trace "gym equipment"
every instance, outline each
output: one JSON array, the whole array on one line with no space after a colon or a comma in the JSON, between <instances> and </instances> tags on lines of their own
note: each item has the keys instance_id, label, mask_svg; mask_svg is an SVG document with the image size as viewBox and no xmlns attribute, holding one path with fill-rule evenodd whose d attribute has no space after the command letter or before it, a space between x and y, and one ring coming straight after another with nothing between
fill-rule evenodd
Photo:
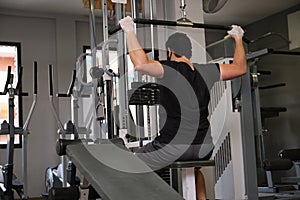
<instances>
[{"instance_id":1,"label":"gym equipment","mask_svg":"<svg viewBox=\"0 0 300 200\"><path fill-rule=\"evenodd\" d=\"M132 20L137 24L152 25L171 26L178 26L196 28L214 29L219 30L231 30L231 26L216 25L212 24L195 23L189 22L191 23L183 23L179 21L168 21L162 20L146 19L136 18ZM122 29L121 28L120 25L118 25L110 29L108 33L111 35L117 32Z\"/></svg>"},{"instance_id":2,"label":"gym equipment","mask_svg":"<svg viewBox=\"0 0 300 200\"><path fill-rule=\"evenodd\" d=\"M20 67L18 75L18 79L17 84L15 88L13 86L13 80L14 76L11 72L11 66L8 66L7 77L5 86L4 91L0 93L0 95L8 95L9 113L9 124L5 120L1 125L0 135L9 135L7 146L7 161L6 165L0 168L0 172L2 180L0 180L0 199L7 200L14 200L14 194L13 190L16 191L20 199L24 200L28 199L27 189L28 185L27 176L27 139L29 132L28 128L30 121L32 115L37 101L37 62L34 62L34 68L33 101L29 112L26 120L23 127L14 127L14 101L15 95L24 96L28 96L28 94L22 92L21 87L22 81L23 69L24 68ZM14 155L14 137L16 133L22 135L22 181L18 180L13 171L14 163L13 165Z\"/></svg>"},{"instance_id":3,"label":"gym equipment","mask_svg":"<svg viewBox=\"0 0 300 200\"><path fill-rule=\"evenodd\" d=\"M180 3L180 7L182 15L182 16L181 18L177 20L177 22L186 23L191 23L191 19L190 21L186 16L187 15L185 10L186 6L186 4L185 0L181 0Z\"/></svg>"},{"instance_id":4,"label":"gym equipment","mask_svg":"<svg viewBox=\"0 0 300 200\"><path fill-rule=\"evenodd\" d=\"M230 81L222 81L215 83L210 92L211 96L210 109L211 115L210 119L212 136L215 147L212 157L215 162L215 177L214 179L215 185L214 189L215 193L215 199L258 199L257 180L256 175L257 175L255 159L254 122L254 115L251 90L251 80L249 74L250 70L247 67L247 74L237 79ZM234 54L232 40L223 39L208 46L207 49L212 60L209 62L216 62L229 64L232 63L232 58ZM247 55L248 67L251 63L251 54ZM244 44L246 53L247 53L247 44Z\"/></svg>"},{"instance_id":5,"label":"gym equipment","mask_svg":"<svg viewBox=\"0 0 300 200\"><path fill-rule=\"evenodd\" d=\"M296 173L296 177L282 177L281 180L284 183L291 183L295 184L295 188L299 190L300 190L300 149L298 148L294 148L296 149L284 149L279 152L279 157L282 159L288 159L292 161L295 168Z\"/></svg>"},{"instance_id":6,"label":"gym equipment","mask_svg":"<svg viewBox=\"0 0 300 200\"><path fill-rule=\"evenodd\" d=\"M267 185L266 186L262 183L259 182L258 192L263 193L268 193L279 198L283 197L291 199L297 199L300 197L296 194L286 194L293 192L290 190L296 190L292 185L281 182L280 184L273 184L272 174L274 171L281 170L289 170L293 165L292 161L286 158L282 159L274 158L276 159L267 159L265 154L264 141L264 136L267 132L265 125L265 121L269 118L278 117L280 112L285 112L288 110L284 107L261 107L260 100L260 95L259 90L272 89L285 86L285 83L281 83L264 86L258 86L259 78L258 80L259 75L269 75L272 73L268 71L259 71L257 66L260 58L269 54L294 55L300 55L299 52L280 51L276 51L272 49L265 48L247 55L247 58L251 61L249 66L251 70L251 81L252 89L251 89L254 108L255 118L255 126L256 148L257 156L256 154L257 162L258 178L266 176Z\"/></svg>"},{"instance_id":7,"label":"gym equipment","mask_svg":"<svg viewBox=\"0 0 300 200\"><path fill-rule=\"evenodd\" d=\"M244 76L240 82L239 98L244 100L240 103L240 112L234 112L232 105L231 82L219 82L213 90L213 108L215 111L214 128L216 148L213 157L216 166L215 189L217 199L257 199L257 192L255 164L253 161L255 158L253 128L253 114L252 105L248 105L247 100L251 101L251 96L250 77ZM133 194L123 190L125 187L129 192L133 186L137 194L135 195L140 195L140 191L147 190L143 195L142 199L151 197L147 195L149 190L155 190L158 188L151 184L148 188L144 186L145 182L144 178L138 183L130 184L134 176L128 174L128 181L124 180L126 176L120 171L113 170L97 160L90 152L94 152L98 155L108 155L104 153L109 151L110 160L122 159L111 153L112 151L111 146L99 145L90 146L81 144L67 146L67 154L72 161L76 166L86 177L89 182L94 186L96 190L104 199L124 197L130 199L141 199L141 196L133 198ZM166 21L150 19L137 19L136 5L132 4L132 13L135 23L152 25L175 26L179 26L195 28L203 28L225 30L230 30L232 27L224 26L203 24L177 21ZM128 80L120 80L121 84L120 91L120 96L125 99L120 99L120 129L126 133L131 133L128 121L130 114L128 107L129 102L127 86ZM126 75L127 70L125 62L127 53L124 47L124 34L118 34L118 55L120 59L120 76ZM141 127L144 123L142 118L144 113L139 105L143 105L149 102L155 104L155 98L150 98L153 102L146 98L144 98L145 102L141 103L137 101L131 103L137 105L137 125ZM220 113L223 113L225 107L230 120L226 120L225 128L222 130L218 130L220 119ZM104 19L103 27L104 41L107 37L107 33L112 34L120 30L119 25L107 31L107 21ZM91 28L91 48L95 48L95 27ZM117 14L116 21L124 17L121 12L121 6L116 5ZM120 165L124 166L131 164L126 161L118 160ZM145 138L142 131L137 134L137 138ZM90 4L91 14L93 17L93 1L91 0ZM140 94L144 97L149 97L149 95L140 91ZM165 191L160 191L160 196L169 197L163 195ZM141 81L141 77L137 76L135 81ZM105 16L105 5L103 8L103 16ZM90 24L94 24L93 18ZM97 66L94 62L92 66ZM135 160L131 163L136 164ZM111 179L107 179L108 175ZM153 34L150 38L153 39Z\"/></svg>"},{"instance_id":8,"label":"gym equipment","mask_svg":"<svg viewBox=\"0 0 300 200\"><path fill-rule=\"evenodd\" d=\"M201 160L197 161L179 161L175 162L169 166L171 179L170 184L173 188L187 200L189 200L196 199L196 195L195 190L196 192L195 183L195 168L210 167L214 167L215 165L215 161L213 160Z\"/></svg>"},{"instance_id":9,"label":"gym equipment","mask_svg":"<svg viewBox=\"0 0 300 200\"><path fill-rule=\"evenodd\" d=\"M42 195L47 196L49 193L49 198L51 199L50 195L53 194L53 190L60 188L66 188L69 186L77 186L81 183L76 176L76 169L74 165L69 162L67 171L66 172L67 164L67 160L65 156L65 149L67 145L82 142L79 138L79 134L75 125L72 121L69 121L63 126L60 120L53 103L53 72L52 65L49 65L49 96L52 110L59 127L58 131L59 137L56 144L56 152L61 158L61 162L58 166L54 167L50 167L46 169L45 177L45 181L46 193ZM57 97L71 97L76 77L76 72L74 69L71 82L67 94L58 94ZM76 108L76 103L73 102L73 104ZM72 187L68 189L72 189Z\"/></svg>"},{"instance_id":10,"label":"gym equipment","mask_svg":"<svg viewBox=\"0 0 300 200\"><path fill-rule=\"evenodd\" d=\"M121 151L113 144L105 144L91 145L77 144L73 145L67 146L67 154L70 159L91 184L99 194L103 200L115 200L120 199L129 200L136 199L155 200L163 198L163 199L182 200L183 198L165 182L145 164L129 151ZM102 156L109 162L115 163L117 165L110 166L105 162L101 161ZM117 170L117 166L127 166L125 167L131 171ZM143 173L140 171L146 171ZM135 169L137 170L135 174Z\"/></svg>"},{"instance_id":11,"label":"gym equipment","mask_svg":"<svg viewBox=\"0 0 300 200\"><path fill-rule=\"evenodd\" d=\"M99 197L92 187L84 183L84 179L81 186L81 181L76 175L76 168L73 162L69 161L67 166L66 148L68 145L72 145L80 143L88 143L92 141L87 138L80 139L78 134L83 134L87 135L91 132L84 127L79 127L78 125L77 112L78 106L76 101L79 96L75 88L76 82L76 70L73 71L72 80L69 87L67 94L58 94L57 97L72 97L72 103L73 107L72 114L72 121L69 121L63 126L59 118L53 103L53 69L52 65L49 65L49 96L52 110L55 117L59 126L58 135L59 133L59 138L56 145L56 152L61 158L61 163L57 166L53 168L47 168L45 176L46 188L46 193L42 196L47 196L49 200L61 199L68 200L74 200L87 198L88 199L94 199ZM82 132L78 132L79 129Z\"/></svg>"},{"instance_id":12,"label":"gym equipment","mask_svg":"<svg viewBox=\"0 0 300 200\"><path fill-rule=\"evenodd\" d=\"M277 193L285 190L289 190L294 189L288 186L275 186L273 182L272 176L272 172L274 171L281 170L288 170L292 168L293 164L291 160L287 159L273 159L271 160L265 159L263 163L263 168L266 172L267 182L267 186L265 187L259 187L258 190L260 193Z\"/></svg>"}]
</instances>

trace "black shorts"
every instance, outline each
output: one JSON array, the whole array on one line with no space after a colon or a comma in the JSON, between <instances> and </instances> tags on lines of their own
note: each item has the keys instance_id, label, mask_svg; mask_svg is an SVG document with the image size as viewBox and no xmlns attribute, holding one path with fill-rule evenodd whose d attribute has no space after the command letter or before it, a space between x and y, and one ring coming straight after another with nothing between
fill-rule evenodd
<instances>
[{"instance_id":1,"label":"black shorts","mask_svg":"<svg viewBox=\"0 0 300 200\"><path fill-rule=\"evenodd\" d=\"M211 156L213 149L213 145L203 144L196 145L178 144L163 144L155 140L138 149L135 154L142 160L150 167L154 170L158 170L167 166L171 164L176 161L208 160Z\"/></svg>"}]
</instances>

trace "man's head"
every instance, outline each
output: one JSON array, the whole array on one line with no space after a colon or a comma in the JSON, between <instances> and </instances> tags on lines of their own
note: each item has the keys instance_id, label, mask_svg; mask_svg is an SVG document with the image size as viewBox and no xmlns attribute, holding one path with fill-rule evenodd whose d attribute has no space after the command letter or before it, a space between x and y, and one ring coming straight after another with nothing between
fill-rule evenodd
<instances>
[{"instance_id":1,"label":"man's head","mask_svg":"<svg viewBox=\"0 0 300 200\"><path fill-rule=\"evenodd\" d=\"M191 58L192 54L192 46L191 42L189 38L186 34L177 32L171 35L168 39L166 43L166 49L170 48L171 51L174 52L175 56L180 57L184 56L189 59Z\"/></svg>"}]
</instances>

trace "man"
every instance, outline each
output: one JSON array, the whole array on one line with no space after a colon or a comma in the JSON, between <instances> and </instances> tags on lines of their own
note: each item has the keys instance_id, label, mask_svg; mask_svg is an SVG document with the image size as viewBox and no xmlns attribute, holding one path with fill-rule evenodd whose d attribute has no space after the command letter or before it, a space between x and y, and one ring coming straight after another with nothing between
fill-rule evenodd
<instances>
[{"instance_id":1,"label":"man","mask_svg":"<svg viewBox=\"0 0 300 200\"><path fill-rule=\"evenodd\" d=\"M232 79L247 73L247 67L245 54L242 39L244 31L238 26L233 25L232 30L227 32L235 41L235 50L233 64L215 64L201 65L193 64L190 60L192 53L192 48L190 40L185 33L176 33L171 35L166 43L167 57L167 61L161 61L149 60L139 43L134 30L134 22L129 16L119 21L121 26L126 35L127 46L130 57L136 70L144 74L156 77L160 86L160 107L159 111L160 129L160 134L154 140L138 150L136 155L148 165L155 170L168 165L177 160L190 160L209 159L211 155L213 148L208 119L208 106L210 98L209 91L215 81ZM201 172L199 169L195 171L196 178L197 200L206 199L205 182Z\"/></svg>"}]
</instances>

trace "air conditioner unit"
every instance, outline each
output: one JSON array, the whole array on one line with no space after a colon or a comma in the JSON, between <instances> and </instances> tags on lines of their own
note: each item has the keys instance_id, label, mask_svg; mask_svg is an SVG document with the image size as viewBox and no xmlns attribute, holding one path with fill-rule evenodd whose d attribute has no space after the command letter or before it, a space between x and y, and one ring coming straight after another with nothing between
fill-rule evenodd
<instances>
[{"instance_id":1,"label":"air conditioner unit","mask_svg":"<svg viewBox=\"0 0 300 200\"><path fill-rule=\"evenodd\" d=\"M289 40L291 41L289 49L295 51L300 51L300 28L299 24L300 20L300 11L299 11L292 13L287 16L288 22Z\"/></svg>"}]
</instances>

